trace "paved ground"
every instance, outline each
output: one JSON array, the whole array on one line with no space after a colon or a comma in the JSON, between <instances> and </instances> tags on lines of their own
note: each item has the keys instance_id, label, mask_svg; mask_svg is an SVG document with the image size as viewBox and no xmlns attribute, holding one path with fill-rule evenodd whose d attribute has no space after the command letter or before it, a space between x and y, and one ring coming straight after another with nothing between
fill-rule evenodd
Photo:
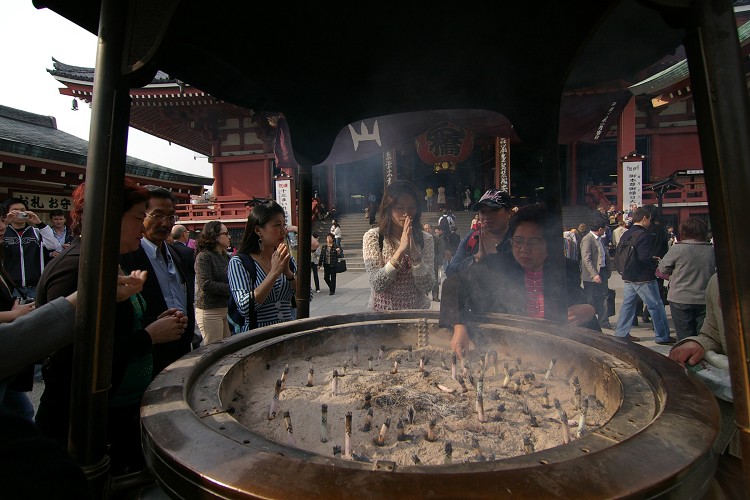
<instances>
[{"instance_id":1,"label":"paved ground","mask_svg":"<svg viewBox=\"0 0 750 500\"><path fill-rule=\"evenodd\" d=\"M335 296L330 296L321 274L321 293L315 294L310 305L310 317L361 312L366 310L370 292L368 280L366 273L348 271L337 276L337 290ZM654 334L651 324L640 323L640 327L634 327L631 332L635 336L640 337L643 341L639 344L665 354L669 352L670 347L657 345L654 341ZM623 283L618 273L614 273L609 282L609 287L616 290L616 315L610 318L610 322L613 326L617 324L623 296ZM440 303L431 302L431 310L439 310ZM671 314L668 305L666 310L671 327ZM614 335L614 330L605 330L605 334Z\"/></svg>"},{"instance_id":2,"label":"paved ground","mask_svg":"<svg viewBox=\"0 0 750 500\"><path fill-rule=\"evenodd\" d=\"M362 312L367 310L367 305L370 293L370 289L367 274L363 272L348 271L337 276L337 290L335 295L331 296L322 278L322 271L320 276L321 293L313 293L313 299L310 304L310 316L315 317ZM639 327L634 327L631 333L643 340L640 344L644 346L666 355L671 347L657 345L654 341L654 333L650 324L641 323ZM616 310L616 315L610 318L611 325L616 325L623 297L623 282L616 272L609 281L609 287L617 291ZM35 382L34 390L31 395L33 403L36 407L43 388L43 382ZM431 310L439 310L440 303L431 302ZM614 335L613 330L605 330L605 334ZM667 315L671 322L670 310L667 305Z\"/></svg>"}]
</instances>

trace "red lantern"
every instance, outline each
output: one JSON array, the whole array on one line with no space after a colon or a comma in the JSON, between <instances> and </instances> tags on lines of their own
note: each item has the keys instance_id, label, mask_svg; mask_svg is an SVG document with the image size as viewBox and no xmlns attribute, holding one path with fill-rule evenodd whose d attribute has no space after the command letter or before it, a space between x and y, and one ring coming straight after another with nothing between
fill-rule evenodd
<instances>
[{"instance_id":1,"label":"red lantern","mask_svg":"<svg viewBox=\"0 0 750 500\"><path fill-rule=\"evenodd\" d=\"M472 130L459 127L449 122L445 121L437 124L416 138L416 150L421 160L429 164L460 163L468 159L472 151L474 143L474 134Z\"/></svg>"}]
</instances>

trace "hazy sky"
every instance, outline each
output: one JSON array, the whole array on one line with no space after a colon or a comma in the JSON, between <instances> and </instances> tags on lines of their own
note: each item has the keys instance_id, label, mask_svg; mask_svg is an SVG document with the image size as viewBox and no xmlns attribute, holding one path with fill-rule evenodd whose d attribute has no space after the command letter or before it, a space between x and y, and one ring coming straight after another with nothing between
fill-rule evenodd
<instances>
[{"instance_id":1,"label":"hazy sky","mask_svg":"<svg viewBox=\"0 0 750 500\"><path fill-rule=\"evenodd\" d=\"M71 111L72 98L58 93L62 86L46 70L52 68L52 57L67 64L88 67L95 66L97 37L47 9L37 10L30 0L0 0L0 66L2 74L0 81L0 104L43 115L50 115L56 117L58 129L88 140L91 109L80 100L78 111ZM212 177L212 168L205 158L194 159L197 153L131 128L129 134L128 155L176 170Z\"/></svg>"}]
</instances>

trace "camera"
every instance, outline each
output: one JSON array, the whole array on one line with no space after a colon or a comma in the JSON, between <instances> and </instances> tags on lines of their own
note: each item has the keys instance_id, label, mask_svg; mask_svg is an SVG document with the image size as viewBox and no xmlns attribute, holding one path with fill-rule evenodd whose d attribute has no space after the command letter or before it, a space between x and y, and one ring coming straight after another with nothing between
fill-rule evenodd
<instances>
[{"instance_id":1,"label":"camera","mask_svg":"<svg viewBox=\"0 0 750 500\"><path fill-rule=\"evenodd\" d=\"M23 211L17 213L17 217L20 219L28 219L28 215L27 212Z\"/></svg>"}]
</instances>

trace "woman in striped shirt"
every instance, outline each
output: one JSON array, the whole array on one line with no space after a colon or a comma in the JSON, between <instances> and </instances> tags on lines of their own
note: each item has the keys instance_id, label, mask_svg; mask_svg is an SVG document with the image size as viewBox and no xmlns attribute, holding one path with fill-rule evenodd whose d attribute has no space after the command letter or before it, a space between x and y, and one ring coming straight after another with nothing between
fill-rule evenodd
<instances>
[{"instance_id":1,"label":"woman in striped shirt","mask_svg":"<svg viewBox=\"0 0 750 500\"><path fill-rule=\"evenodd\" d=\"M255 267L255 281L251 282L250 274L245 268L240 258L236 255L231 258L228 267L228 278L231 292L240 312L246 318L242 331L249 330L249 321L250 307L254 309L259 327L292 320L291 301L293 297L296 265L290 254L288 246L284 243L287 233L283 208L274 201L269 201L255 206L248 217L244 234L237 254L245 254L250 256Z\"/></svg>"}]
</instances>

